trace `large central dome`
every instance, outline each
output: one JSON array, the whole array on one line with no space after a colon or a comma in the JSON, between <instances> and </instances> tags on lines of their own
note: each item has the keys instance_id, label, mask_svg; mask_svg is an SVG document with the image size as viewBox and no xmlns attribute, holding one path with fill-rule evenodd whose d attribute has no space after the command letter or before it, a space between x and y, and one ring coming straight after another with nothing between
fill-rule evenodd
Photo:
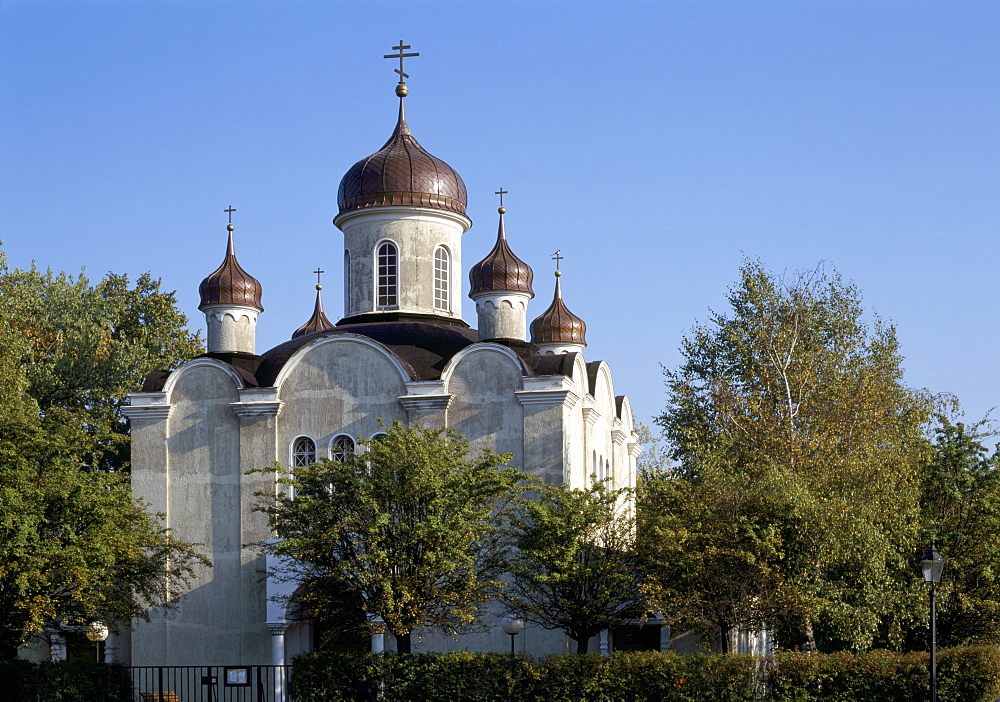
<instances>
[{"instance_id":1,"label":"large central dome","mask_svg":"<svg viewBox=\"0 0 1000 702\"><path fill-rule=\"evenodd\" d=\"M338 201L340 214L360 209L388 206L418 206L445 210L465 215L467 204L466 186L458 173L442 160L433 156L422 147L413 136L406 122L401 97L398 122L391 137L380 150L354 164L344 176L339 186Z\"/></svg>"}]
</instances>

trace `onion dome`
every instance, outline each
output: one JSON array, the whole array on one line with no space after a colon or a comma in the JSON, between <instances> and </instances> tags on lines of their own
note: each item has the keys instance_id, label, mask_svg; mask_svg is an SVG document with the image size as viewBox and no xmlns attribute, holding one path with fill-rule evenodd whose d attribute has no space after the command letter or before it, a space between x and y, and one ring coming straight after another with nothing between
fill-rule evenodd
<instances>
[{"instance_id":1,"label":"onion dome","mask_svg":"<svg viewBox=\"0 0 1000 702\"><path fill-rule=\"evenodd\" d=\"M442 160L430 154L414 138L405 120L403 100L406 91L397 89L400 99L398 120L392 135L380 150L354 164L341 180L338 193L339 214L366 208L390 206L415 206L439 209L466 215L467 195L465 184L458 173Z\"/></svg>"},{"instance_id":2,"label":"onion dome","mask_svg":"<svg viewBox=\"0 0 1000 702\"><path fill-rule=\"evenodd\" d=\"M317 282L316 289L316 299L313 313L309 320L292 334L292 339L318 332L332 329L336 326L325 316L321 295L322 285Z\"/></svg>"},{"instance_id":3,"label":"onion dome","mask_svg":"<svg viewBox=\"0 0 1000 702\"><path fill-rule=\"evenodd\" d=\"M557 270L554 298L549 308L533 321L530 326L532 344L573 344L585 346L586 323L568 309L562 299L560 276L562 272Z\"/></svg>"},{"instance_id":4,"label":"onion dome","mask_svg":"<svg viewBox=\"0 0 1000 702\"><path fill-rule=\"evenodd\" d=\"M201 301L199 309L204 310L207 306L224 305L233 305L253 307L263 312L261 303L262 289L259 282L242 268L235 257L233 237L234 226L230 223L227 227L229 234L226 255L221 265L204 279L199 287Z\"/></svg>"},{"instance_id":5,"label":"onion dome","mask_svg":"<svg viewBox=\"0 0 1000 702\"><path fill-rule=\"evenodd\" d=\"M478 294L496 291L509 291L525 293L534 298L532 286L533 272L530 266L516 256L507 243L504 220L505 208L501 206L498 210L500 214L497 241L490 253L481 261L473 266L470 272L470 297L474 297Z\"/></svg>"}]
</instances>

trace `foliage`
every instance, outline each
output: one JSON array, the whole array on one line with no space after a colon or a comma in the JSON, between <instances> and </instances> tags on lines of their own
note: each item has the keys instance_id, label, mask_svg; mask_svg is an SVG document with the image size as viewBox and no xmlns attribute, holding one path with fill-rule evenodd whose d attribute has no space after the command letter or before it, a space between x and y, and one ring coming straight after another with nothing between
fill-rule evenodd
<instances>
[{"instance_id":1,"label":"foliage","mask_svg":"<svg viewBox=\"0 0 1000 702\"><path fill-rule=\"evenodd\" d=\"M866 649L885 631L898 639L901 623L912 617L919 593L913 574L912 550L916 540L918 470L928 453L923 431L932 406L928 398L903 386L901 362L894 328L878 321L866 326L857 289L821 270L783 280L766 272L758 262L747 262L728 297L731 313L714 313L709 324L697 326L681 345L685 361L678 369L665 371L669 405L657 420L671 446L675 463L643 497L644 535L658 578L654 593L667 616L684 624L753 628L769 622L778 626L786 644ZM704 587L713 584L715 590L706 597Z\"/></svg>"},{"instance_id":2,"label":"foliage","mask_svg":"<svg viewBox=\"0 0 1000 702\"><path fill-rule=\"evenodd\" d=\"M498 527L508 515L527 475L504 465L511 457L487 451L470 459L467 442L451 429L406 428L396 421L388 433L364 444L366 451L343 462L325 460L307 467L291 469L282 482L294 488L294 494L263 495L263 505L280 540L269 548L287 560L278 575L306 581L329 578L343 583L363 599L367 613L381 618L401 649L407 652L412 631L432 626L450 633L473 625L481 606L499 594L505 569L507 545Z\"/></svg>"},{"instance_id":3,"label":"foliage","mask_svg":"<svg viewBox=\"0 0 1000 702\"><path fill-rule=\"evenodd\" d=\"M74 423L85 431L86 442L80 446L80 456L88 466L110 470L127 468L129 449L127 423L120 411L128 393L139 390L145 376L152 370L172 368L202 351L200 339L186 330L187 318L177 310L174 293L160 291L161 282L145 272L131 287L127 276L109 273L95 286L82 274L75 278L49 271L9 269L0 251L0 325L8 328L7 334L18 337L18 364L42 420L49 424Z\"/></svg>"},{"instance_id":4,"label":"foliage","mask_svg":"<svg viewBox=\"0 0 1000 702\"><path fill-rule=\"evenodd\" d=\"M811 702L820 700L834 702L909 702L914 699L929 699L929 682L928 653L899 653L881 650L874 650L864 654L843 653L820 655L791 652L779 653L770 677L771 699L782 702ZM943 649L938 655L938 699L942 702L993 702L1000 694L1000 652L992 647Z\"/></svg>"},{"instance_id":5,"label":"foliage","mask_svg":"<svg viewBox=\"0 0 1000 702\"><path fill-rule=\"evenodd\" d=\"M20 660L0 661L0 699L14 701L21 700L39 702L91 702L98 699L107 702L132 702L133 696L131 677L127 668L121 666L92 663L50 662L34 663Z\"/></svg>"},{"instance_id":6,"label":"foliage","mask_svg":"<svg viewBox=\"0 0 1000 702\"><path fill-rule=\"evenodd\" d=\"M548 629L561 629L576 642L580 653L586 653L589 638L626 620L643 616L641 590L642 576L635 547L632 491L626 488L612 490L602 481L595 480L589 490L570 489L561 485L542 485L537 498L523 501L511 522L515 548L510 564L512 582L506 600L511 613Z\"/></svg>"},{"instance_id":7,"label":"foliage","mask_svg":"<svg viewBox=\"0 0 1000 702\"><path fill-rule=\"evenodd\" d=\"M940 416L935 431L934 454L921 475L921 544L925 547L934 539L947 560L938 598L938 640L943 645L1000 644L1000 538L1000 453L990 454L980 441L984 427L983 422L969 427ZM921 626L911 634L911 645L923 647L927 624L921 620Z\"/></svg>"},{"instance_id":8,"label":"foliage","mask_svg":"<svg viewBox=\"0 0 1000 702\"><path fill-rule=\"evenodd\" d=\"M683 654L651 652L615 653L608 658L596 655L564 655L535 659L519 656L459 652L447 654L305 654L294 659L289 694L300 702L340 702L375 699L375 692L381 689L379 698L388 702L420 699L425 702L501 702L512 698L525 702L646 702L651 699L675 702L750 702L761 699L776 702L876 702L928 699L929 682L927 653L904 654L878 650L862 654L826 654L780 653L763 667L760 659L740 654ZM1000 694L1000 653L994 648L943 649L939 656L939 699L943 702L993 702Z\"/></svg>"},{"instance_id":9,"label":"foliage","mask_svg":"<svg viewBox=\"0 0 1000 702\"><path fill-rule=\"evenodd\" d=\"M50 626L79 626L96 619L108 622L126 622L169 600L168 586L176 588L185 583L195 562L208 563L196 555L192 546L172 539L155 516L133 500L127 474L81 469L78 456L79 430L71 425L43 430L31 419L4 417L0 412L0 657L14 657L18 645Z\"/></svg>"},{"instance_id":10,"label":"foliage","mask_svg":"<svg viewBox=\"0 0 1000 702\"><path fill-rule=\"evenodd\" d=\"M595 654L551 656L537 660L520 656L457 652L448 654L410 655L388 654L306 654L295 659L290 682L290 695L302 702L334 702L375 699L372 692L381 688L380 699L390 702L419 699L425 702L451 702L457 699L473 702L499 702L513 698L523 702L645 702L649 700L692 702L710 699L719 702L751 702L759 699L754 691L756 664L752 656L718 656L662 654L653 652L615 653L609 659Z\"/></svg>"},{"instance_id":11,"label":"foliage","mask_svg":"<svg viewBox=\"0 0 1000 702\"><path fill-rule=\"evenodd\" d=\"M83 279L74 282L64 275L7 269L0 251L0 440L0 659L15 657L17 646L47 627L72 627L98 618L113 625L144 615L149 607L168 601L167 584L183 585L194 563L203 562L190 545L172 540L158 519L132 498L127 474L113 469L122 467L128 438L116 413L126 392L137 388L142 375L185 344L165 345L171 321L184 320L176 314L152 314L163 305L172 306L172 296L156 292L159 284L145 276L135 290L129 290L124 278L110 275L95 289ZM136 327L126 331L125 327L146 322L163 328L147 334Z\"/></svg>"}]
</instances>

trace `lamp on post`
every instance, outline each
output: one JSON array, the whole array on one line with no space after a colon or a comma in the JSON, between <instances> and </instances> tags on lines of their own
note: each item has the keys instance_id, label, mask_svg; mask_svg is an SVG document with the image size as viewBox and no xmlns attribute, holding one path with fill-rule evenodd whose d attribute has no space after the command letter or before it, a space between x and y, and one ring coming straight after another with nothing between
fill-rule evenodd
<instances>
[{"instance_id":1,"label":"lamp on post","mask_svg":"<svg viewBox=\"0 0 1000 702\"><path fill-rule=\"evenodd\" d=\"M936 543L932 542L930 549L925 553L921 560L924 580L931 585L930 594L930 698L931 702L937 702L936 646L937 648L936 633L936 584L940 582L945 560L936 547Z\"/></svg>"},{"instance_id":2,"label":"lamp on post","mask_svg":"<svg viewBox=\"0 0 1000 702\"><path fill-rule=\"evenodd\" d=\"M95 644L95 650L96 662L100 663L100 642L104 641L108 638L109 630L105 624L99 621L94 621L87 625L85 632L86 638Z\"/></svg>"},{"instance_id":3,"label":"lamp on post","mask_svg":"<svg viewBox=\"0 0 1000 702\"><path fill-rule=\"evenodd\" d=\"M515 648L514 637L523 631L524 625L523 620L515 618L511 616L508 616L503 618L501 625L503 632L511 636L511 654L515 654Z\"/></svg>"}]
</instances>

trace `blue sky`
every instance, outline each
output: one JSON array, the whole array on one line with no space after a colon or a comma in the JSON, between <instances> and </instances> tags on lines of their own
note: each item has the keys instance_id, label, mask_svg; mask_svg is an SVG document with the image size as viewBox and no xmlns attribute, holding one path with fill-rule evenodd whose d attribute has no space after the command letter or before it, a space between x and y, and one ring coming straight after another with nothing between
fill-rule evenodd
<instances>
[{"instance_id":1,"label":"blue sky","mask_svg":"<svg viewBox=\"0 0 1000 702\"><path fill-rule=\"evenodd\" d=\"M563 250L565 302L588 323L588 359L606 359L641 420L662 411L664 396L659 364L676 366L681 337L713 308L720 310L745 255L780 273L833 265L862 290L866 308L897 324L909 385L957 395L973 420L1000 402L1000 311L997 304L1000 219L1000 2L911 1L486 2L129 2L0 0L0 238L12 264L88 273L153 271L178 297L193 326L203 326L196 289L225 253L225 207L234 206L238 259L263 284L265 310L258 325L258 353L285 340L311 313L315 267L325 268L325 302L332 318L341 310L341 234L332 226L339 180L353 162L382 146L395 121L393 62L381 59L402 38L422 55L409 61L408 122L424 147L456 168L468 184L473 229L464 237L465 270L490 250L496 233L496 189L505 187L509 242L537 273L531 317L542 312L551 298L552 251ZM466 299L465 318L474 323L474 309Z\"/></svg>"}]
</instances>

